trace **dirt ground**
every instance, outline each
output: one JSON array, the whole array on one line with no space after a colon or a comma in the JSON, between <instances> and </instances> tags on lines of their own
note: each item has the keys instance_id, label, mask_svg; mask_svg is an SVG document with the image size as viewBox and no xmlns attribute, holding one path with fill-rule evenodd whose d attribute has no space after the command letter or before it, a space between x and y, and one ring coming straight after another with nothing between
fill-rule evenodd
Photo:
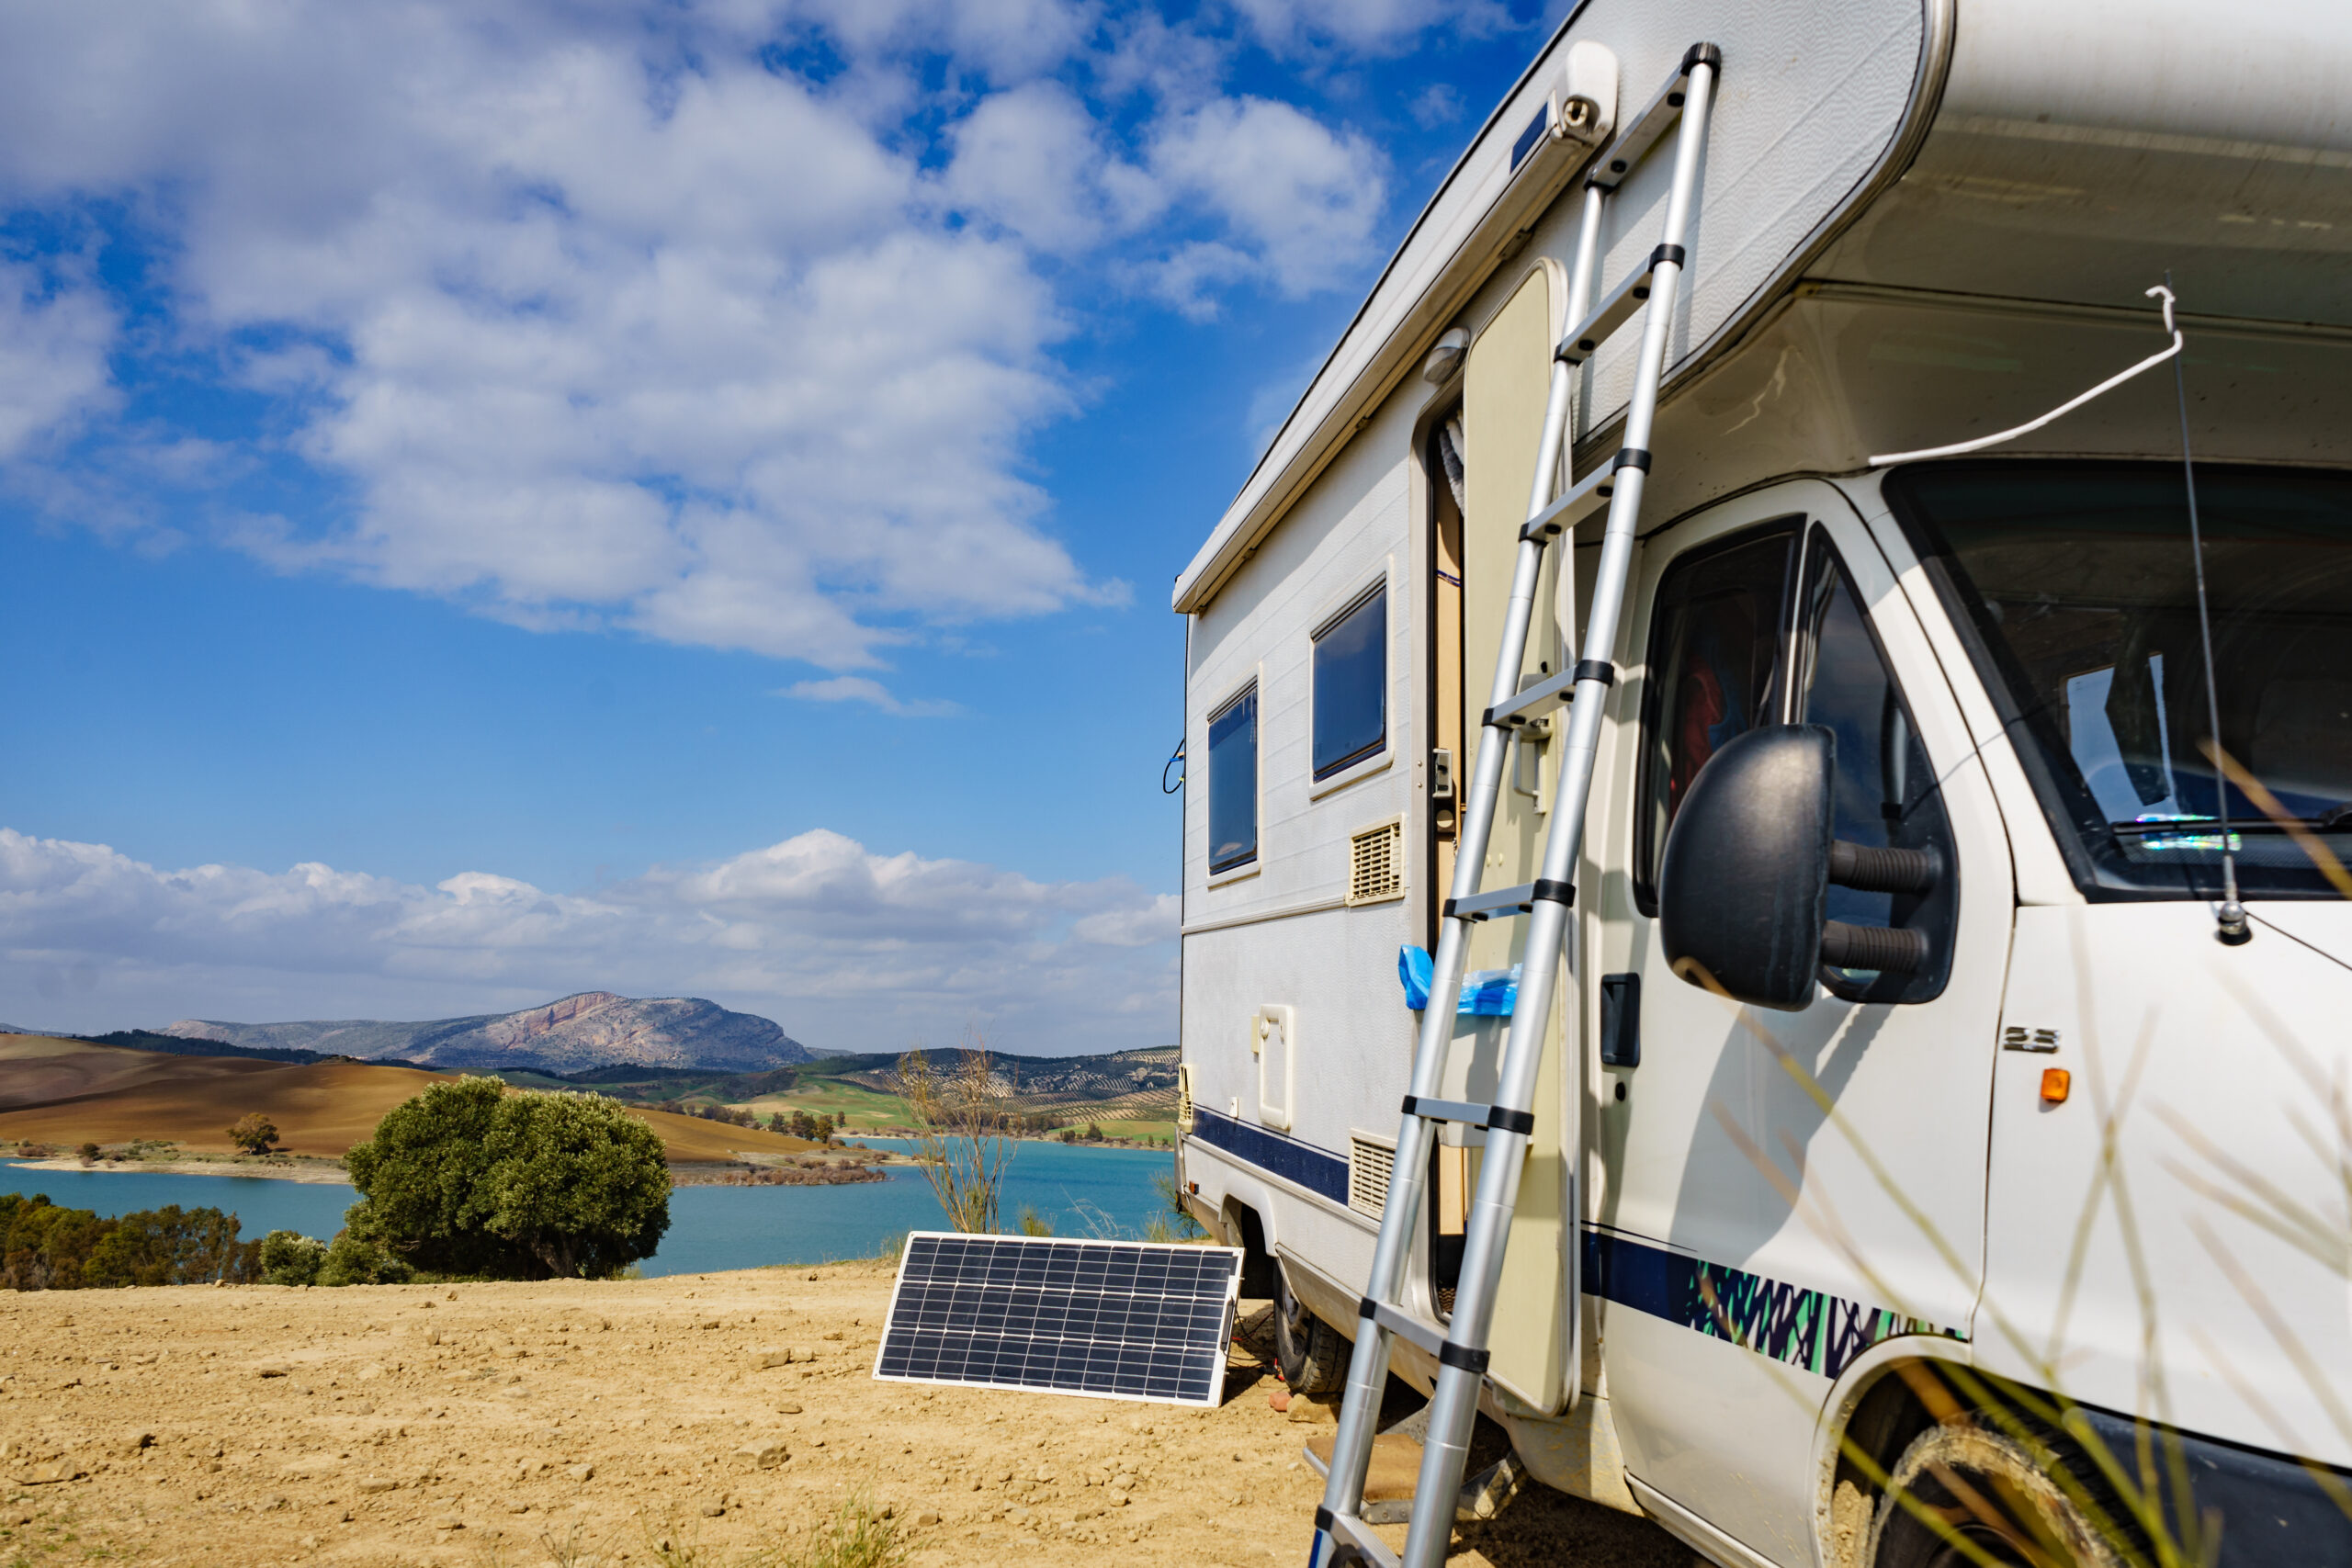
<instances>
[{"instance_id":1,"label":"dirt ground","mask_svg":"<svg viewBox=\"0 0 2352 1568\"><path fill-rule=\"evenodd\" d=\"M1269 1407L1279 1382L1247 1348L1236 1348L1222 1407L1210 1412L1101 1400L881 1384L869 1376L892 1275L885 1265L852 1264L617 1282L298 1289L254 1286L0 1294L0 1564L139 1563L501 1564L514 1568L735 1568L795 1558L853 1496L888 1509L919 1566L1126 1561L1191 1564L1303 1563L1320 1484L1300 1452L1315 1427ZM1688 1568L1692 1555L1650 1524L1535 1488L1491 1522L1458 1533L1453 1564Z\"/></svg>"}]
</instances>

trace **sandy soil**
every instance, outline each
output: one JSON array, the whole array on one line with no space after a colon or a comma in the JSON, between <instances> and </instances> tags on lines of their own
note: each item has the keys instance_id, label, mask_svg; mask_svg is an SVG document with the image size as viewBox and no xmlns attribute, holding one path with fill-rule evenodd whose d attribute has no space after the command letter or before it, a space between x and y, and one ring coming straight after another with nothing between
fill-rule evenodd
<instances>
[{"instance_id":1,"label":"sandy soil","mask_svg":"<svg viewBox=\"0 0 2352 1568\"><path fill-rule=\"evenodd\" d=\"M919 1566L1135 1561L1193 1565L1303 1562L1319 1483L1300 1455L1314 1425L1269 1408L1278 1384L1247 1349L1237 1349L1222 1408L1204 1412L1117 1402L881 1384L868 1375L891 1278L882 1265L849 1264L624 1282L297 1289L254 1287L0 1294L0 1561L28 1565L105 1559L161 1567L230 1562L728 1568L793 1551L851 1495L890 1506ZM1647 1523L1536 1489L1494 1521L1460 1531L1453 1562L1506 1568L1561 1563L1685 1568L1691 1555Z\"/></svg>"}]
</instances>

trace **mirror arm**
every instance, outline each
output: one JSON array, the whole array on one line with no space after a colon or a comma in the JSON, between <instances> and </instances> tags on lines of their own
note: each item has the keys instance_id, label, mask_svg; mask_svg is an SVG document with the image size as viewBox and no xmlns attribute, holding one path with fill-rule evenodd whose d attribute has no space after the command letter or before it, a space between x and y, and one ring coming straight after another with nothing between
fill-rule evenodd
<instances>
[{"instance_id":1,"label":"mirror arm","mask_svg":"<svg viewBox=\"0 0 2352 1568\"><path fill-rule=\"evenodd\" d=\"M1825 923L1821 947L1821 962L1830 967L1906 974L1917 971L1928 960L1929 945L1926 933L1913 930L1860 926L1832 919Z\"/></svg>"},{"instance_id":2,"label":"mirror arm","mask_svg":"<svg viewBox=\"0 0 2352 1568\"><path fill-rule=\"evenodd\" d=\"M1874 848L1837 840L1830 846L1828 882L1853 890L1901 894L1923 894L1933 888L1940 874L1939 858L1932 851L1894 848Z\"/></svg>"}]
</instances>

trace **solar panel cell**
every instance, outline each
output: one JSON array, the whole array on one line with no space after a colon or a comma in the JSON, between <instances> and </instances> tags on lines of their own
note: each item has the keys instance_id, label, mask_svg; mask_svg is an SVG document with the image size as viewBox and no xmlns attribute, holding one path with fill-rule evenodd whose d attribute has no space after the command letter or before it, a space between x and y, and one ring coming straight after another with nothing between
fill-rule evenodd
<instances>
[{"instance_id":1,"label":"solar panel cell","mask_svg":"<svg viewBox=\"0 0 2352 1568\"><path fill-rule=\"evenodd\" d=\"M1035 1390L1209 1405L1218 1400L1241 1259L1236 1248L918 1233L909 1238L874 1374L877 1379Z\"/></svg>"}]
</instances>

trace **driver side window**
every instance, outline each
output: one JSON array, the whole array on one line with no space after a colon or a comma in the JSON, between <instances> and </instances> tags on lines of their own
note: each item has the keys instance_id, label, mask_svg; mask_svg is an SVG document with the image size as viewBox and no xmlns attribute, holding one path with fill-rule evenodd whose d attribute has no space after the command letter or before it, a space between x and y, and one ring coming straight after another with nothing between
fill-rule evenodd
<instances>
[{"instance_id":1,"label":"driver side window","mask_svg":"<svg viewBox=\"0 0 2352 1568\"><path fill-rule=\"evenodd\" d=\"M1949 974L1958 871L1943 805L1907 708L1826 530L1791 520L1704 547L1674 562L1659 582L1648 656L1634 881L1637 908L1647 917L1657 914L1656 879L1668 831L1692 780L1724 742L1753 728L1787 722L1823 726L1835 735L1834 836L1848 844L1930 851L1944 868L1931 890L1919 896L1830 887L1827 915L1849 924L1922 930L1930 938L1928 965L1909 975L1824 966L1819 978L1833 994L1853 1001L1922 1001L1940 994Z\"/></svg>"},{"instance_id":2,"label":"driver side window","mask_svg":"<svg viewBox=\"0 0 2352 1568\"><path fill-rule=\"evenodd\" d=\"M1935 855L1942 871L1927 894L1893 894L1829 886L1828 918L1855 925L1923 930L1929 937L1928 964L1910 975L1823 967L1820 979L1835 995L1855 1001L1924 1001L1940 994L1949 974L1957 897L1957 863L1942 801L1910 714L1864 614L1852 582L1824 530L1815 526L1806 541L1804 585L1794 610L1795 634L1786 641L1798 665L1796 721L1828 728L1837 738L1832 831L1837 840L1867 847L1925 850Z\"/></svg>"}]
</instances>

